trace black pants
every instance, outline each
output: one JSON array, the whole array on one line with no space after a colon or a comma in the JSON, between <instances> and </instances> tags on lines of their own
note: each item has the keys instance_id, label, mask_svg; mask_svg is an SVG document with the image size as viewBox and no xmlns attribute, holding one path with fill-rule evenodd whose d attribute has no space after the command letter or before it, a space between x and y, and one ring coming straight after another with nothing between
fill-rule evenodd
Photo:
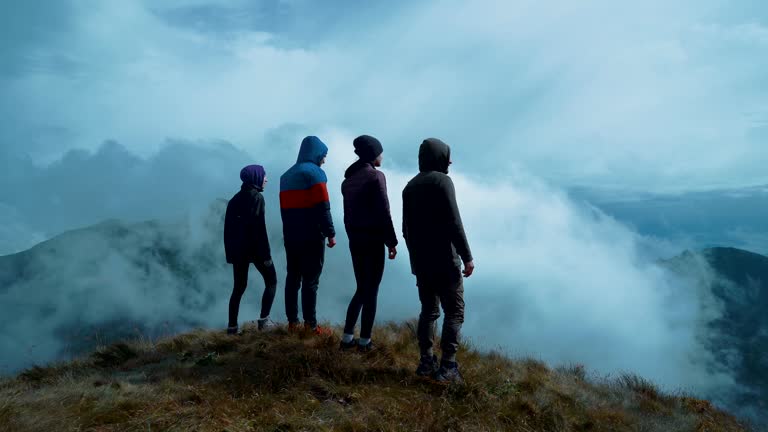
<instances>
[{"instance_id":1,"label":"black pants","mask_svg":"<svg viewBox=\"0 0 768 432\"><path fill-rule=\"evenodd\" d=\"M443 324L441 339L442 360L455 361L455 356L459 346L460 331L464 320L464 311L465 307L463 295L463 280L459 272L455 275L435 277L426 277L417 275L417 282L421 307L417 332L420 350L422 355L431 355L433 350L435 327L435 323L440 316L440 306L442 306L445 316Z\"/></svg>"},{"instance_id":2,"label":"black pants","mask_svg":"<svg viewBox=\"0 0 768 432\"><path fill-rule=\"evenodd\" d=\"M233 273L234 285L229 304L229 326L233 327L238 325L238 317L240 304L242 296L246 290L250 263L246 262L233 264ZM275 268L271 260L264 263L258 263L254 264L264 279L265 289L262 297L261 308L261 318L266 318L270 313L275 296L277 284L277 278Z\"/></svg>"},{"instance_id":3,"label":"black pants","mask_svg":"<svg viewBox=\"0 0 768 432\"><path fill-rule=\"evenodd\" d=\"M298 296L301 289L301 299L304 322L311 327L317 326L316 308L317 292L324 262L325 249L324 238L316 241L306 242L285 242L287 265L287 275L285 287L285 305L287 318L289 323L298 323Z\"/></svg>"},{"instance_id":4,"label":"black pants","mask_svg":"<svg viewBox=\"0 0 768 432\"><path fill-rule=\"evenodd\" d=\"M357 287L348 307L347 312L344 333L353 334L355 325L362 309L361 329L360 338L370 338L376 314L378 293L384 270L385 262L385 245L379 241L356 241L350 238L350 248Z\"/></svg>"}]
</instances>

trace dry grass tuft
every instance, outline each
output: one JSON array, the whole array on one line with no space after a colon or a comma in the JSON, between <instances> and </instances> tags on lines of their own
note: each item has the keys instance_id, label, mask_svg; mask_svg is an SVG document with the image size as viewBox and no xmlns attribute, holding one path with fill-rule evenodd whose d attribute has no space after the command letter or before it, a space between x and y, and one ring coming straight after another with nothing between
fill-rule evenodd
<instances>
[{"instance_id":1,"label":"dry grass tuft","mask_svg":"<svg viewBox=\"0 0 768 432\"><path fill-rule=\"evenodd\" d=\"M124 342L119 342L98 350L92 354L92 358L95 365L102 368L109 368L116 367L121 365L129 360L136 358L138 354L134 347L131 346Z\"/></svg>"},{"instance_id":2,"label":"dry grass tuft","mask_svg":"<svg viewBox=\"0 0 768 432\"><path fill-rule=\"evenodd\" d=\"M656 401L662 399L662 395L657 386L651 382L639 376L629 373L625 373L618 378L619 384L638 395L647 399Z\"/></svg>"}]
</instances>

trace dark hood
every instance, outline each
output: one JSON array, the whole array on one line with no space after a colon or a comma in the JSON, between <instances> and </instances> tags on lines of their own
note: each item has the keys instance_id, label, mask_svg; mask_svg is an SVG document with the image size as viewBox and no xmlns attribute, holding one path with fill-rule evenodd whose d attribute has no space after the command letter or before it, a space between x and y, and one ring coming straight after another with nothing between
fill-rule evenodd
<instances>
[{"instance_id":1,"label":"dark hood","mask_svg":"<svg viewBox=\"0 0 768 432\"><path fill-rule=\"evenodd\" d=\"M436 138L429 138L424 140L419 149L419 168L420 172L426 172L435 171L447 174L450 160L450 147L442 141Z\"/></svg>"}]
</instances>

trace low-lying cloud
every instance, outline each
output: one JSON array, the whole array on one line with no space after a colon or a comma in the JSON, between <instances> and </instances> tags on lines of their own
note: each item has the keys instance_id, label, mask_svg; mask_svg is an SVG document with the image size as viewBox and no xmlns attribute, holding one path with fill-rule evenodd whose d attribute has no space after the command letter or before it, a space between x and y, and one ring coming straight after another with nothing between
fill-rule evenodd
<instances>
[{"instance_id":1,"label":"low-lying cloud","mask_svg":"<svg viewBox=\"0 0 768 432\"><path fill-rule=\"evenodd\" d=\"M478 269L466 285L467 313L465 335L479 347L501 349L513 355L532 355L554 363L582 363L599 373L633 371L667 386L706 392L730 383L727 372L713 373L711 359L699 341L700 324L712 314L705 291L671 280L642 248L643 239L614 220L589 207L572 202L565 193L521 171L496 184L484 183L461 172L461 160L456 161L453 175L459 201ZM211 184L198 188L187 217L166 217L162 222L134 226L130 234L110 222L85 236L59 238L50 248L36 247L35 254L42 259L36 273L0 292L3 305L8 305L3 324L2 343L6 366L14 368L55 358L67 345L61 328L86 329L113 324L113 318L155 331L165 325L175 330L194 325L223 327L231 281L230 269L223 261L220 220L212 219L205 208L218 197L229 197L240 186L236 176L241 165L262 160L245 157L235 167L224 146L218 153L205 149L208 159L193 163L182 157L166 164L125 154L150 179L180 172L199 181L174 183L174 187L192 187L204 178ZM318 306L320 318L339 323L354 286L348 249L342 233L338 247L328 251ZM414 279L410 274L405 246L401 244L401 255L389 265L380 293L379 320L400 320L417 316L419 308ZM88 182L94 210L103 207L100 198L145 192L151 206L137 206L133 217L181 214L180 201L162 201L168 190L153 190L149 184L138 183L130 186L100 182L102 173L82 171L77 182ZM322 135L331 148L327 169L335 221L343 233L340 191L343 169L354 159L349 132L331 129ZM266 166L274 182L266 192L272 245L282 284L285 269L275 183L280 173ZM414 172L385 165L396 226L400 226L400 192ZM262 283L253 270L243 306L242 318L255 317ZM201 149L178 143L168 146L178 154L196 155ZM284 319L281 290L272 313L275 318ZM84 220L90 217L87 209L79 208L78 213ZM36 345L25 352L12 347ZM298 137L288 153L298 149ZM213 169L216 177L203 176ZM155 157L164 159L165 149Z\"/></svg>"}]
</instances>

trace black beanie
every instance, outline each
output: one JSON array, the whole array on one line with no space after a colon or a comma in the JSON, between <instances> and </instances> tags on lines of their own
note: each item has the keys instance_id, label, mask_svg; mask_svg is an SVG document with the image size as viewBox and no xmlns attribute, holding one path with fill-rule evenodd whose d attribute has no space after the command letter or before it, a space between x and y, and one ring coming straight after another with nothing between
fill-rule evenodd
<instances>
[{"instance_id":1,"label":"black beanie","mask_svg":"<svg viewBox=\"0 0 768 432\"><path fill-rule=\"evenodd\" d=\"M379 140L374 137L367 135L362 135L354 139L353 144L355 149L355 153L359 156L361 161L366 162L372 162L383 152L383 148Z\"/></svg>"}]
</instances>

